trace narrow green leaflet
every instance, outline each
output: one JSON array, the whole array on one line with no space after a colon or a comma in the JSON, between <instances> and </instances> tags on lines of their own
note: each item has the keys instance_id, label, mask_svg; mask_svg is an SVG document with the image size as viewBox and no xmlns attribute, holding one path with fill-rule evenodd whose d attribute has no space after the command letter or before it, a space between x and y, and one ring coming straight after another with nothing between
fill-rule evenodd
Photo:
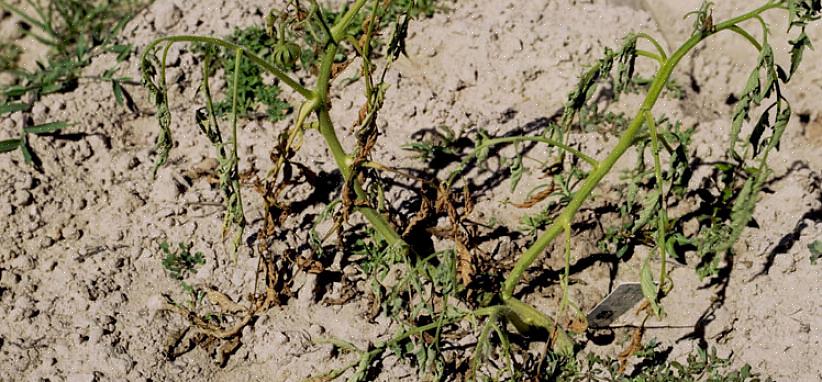
<instances>
[{"instance_id":1,"label":"narrow green leaflet","mask_svg":"<svg viewBox=\"0 0 822 382\"><path fill-rule=\"evenodd\" d=\"M659 317L661 313L661 309L657 301L657 287L654 281L649 262L649 255L643 262L640 277L640 283L643 294L649 303L653 311L655 316Z\"/></svg>"},{"instance_id":2,"label":"narrow green leaflet","mask_svg":"<svg viewBox=\"0 0 822 382\"><path fill-rule=\"evenodd\" d=\"M771 144L778 150L780 141L786 127L791 117L791 109L790 104L785 103L784 108L778 107L776 119L773 130L774 130L772 137L770 139Z\"/></svg>"},{"instance_id":3,"label":"narrow green leaflet","mask_svg":"<svg viewBox=\"0 0 822 382\"><path fill-rule=\"evenodd\" d=\"M124 96L122 87L118 81L114 80L111 81L112 86L113 94L114 92L115 99L118 105L124 105L125 103L125 98Z\"/></svg>"},{"instance_id":4,"label":"narrow green leaflet","mask_svg":"<svg viewBox=\"0 0 822 382\"><path fill-rule=\"evenodd\" d=\"M25 132L31 134L49 134L54 133L68 126L68 123L64 122L52 122L23 128Z\"/></svg>"},{"instance_id":5,"label":"narrow green leaflet","mask_svg":"<svg viewBox=\"0 0 822 382\"><path fill-rule=\"evenodd\" d=\"M7 139L9 140L4 140L0 141L0 153L3 153L10 152L17 149L20 145L21 141L20 139Z\"/></svg>"},{"instance_id":6,"label":"narrow green leaflet","mask_svg":"<svg viewBox=\"0 0 822 382\"><path fill-rule=\"evenodd\" d=\"M796 40L789 41L792 46L791 53L791 59L790 76L791 78L798 68L803 56L804 50L807 48L813 48L810 38L807 35L804 30L803 30Z\"/></svg>"},{"instance_id":7,"label":"narrow green leaflet","mask_svg":"<svg viewBox=\"0 0 822 382\"><path fill-rule=\"evenodd\" d=\"M650 220L654 216L655 216L659 206L660 193L656 190L649 192L643 203L643 208L641 212L632 229L632 233L636 233L646 225Z\"/></svg>"},{"instance_id":8,"label":"narrow green leaflet","mask_svg":"<svg viewBox=\"0 0 822 382\"><path fill-rule=\"evenodd\" d=\"M34 164L33 154L32 153L27 141L24 137L21 141L19 146L22 152L23 157L25 162L28 164Z\"/></svg>"},{"instance_id":9,"label":"narrow green leaflet","mask_svg":"<svg viewBox=\"0 0 822 382\"><path fill-rule=\"evenodd\" d=\"M770 114L770 108L769 108L763 112L753 130L749 138L749 142L750 142L753 148L754 156L758 155L760 146L760 141L765 130L769 126Z\"/></svg>"},{"instance_id":10,"label":"narrow green leaflet","mask_svg":"<svg viewBox=\"0 0 822 382\"><path fill-rule=\"evenodd\" d=\"M510 169L511 177L511 181L510 188L511 192L515 191L524 173L525 169L522 163L522 155L517 155L513 160Z\"/></svg>"},{"instance_id":11,"label":"narrow green leaflet","mask_svg":"<svg viewBox=\"0 0 822 382\"><path fill-rule=\"evenodd\" d=\"M20 111L24 111L28 110L30 106L28 104L22 103L8 103L10 104L6 104L0 105L0 115Z\"/></svg>"}]
</instances>

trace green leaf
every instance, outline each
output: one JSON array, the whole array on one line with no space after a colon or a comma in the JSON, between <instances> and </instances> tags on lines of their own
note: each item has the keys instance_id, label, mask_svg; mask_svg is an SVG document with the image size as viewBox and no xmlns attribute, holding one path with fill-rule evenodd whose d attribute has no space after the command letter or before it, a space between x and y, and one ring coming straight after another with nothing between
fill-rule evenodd
<instances>
[{"instance_id":1,"label":"green leaf","mask_svg":"<svg viewBox=\"0 0 822 382\"><path fill-rule=\"evenodd\" d=\"M0 141L0 153L4 153L9 152L15 150L20 146L21 140L19 139L7 139L9 140L4 140Z\"/></svg>"},{"instance_id":2,"label":"green leaf","mask_svg":"<svg viewBox=\"0 0 822 382\"><path fill-rule=\"evenodd\" d=\"M510 168L511 177L511 181L510 188L511 192L515 191L524 173L525 168L522 163L522 159L523 159L521 155L517 155L514 159L512 164Z\"/></svg>"},{"instance_id":3,"label":"green leaf","mask_svg":"<svg viewBox=\"0 0 822 382\"><path fill-rule=\"evenodd\" d=\"M30 164L30 165L35 163L34 162L33 155L26 139L24 137L21 141L19 146L22 152L22 153L25 163Z\"/></svg>"},{"instance_id":4,"label":"green leaf","mask_svg":"<svg viewBox=\"0 0 822 382\"><path fill-rule=\"evenodd\" d=\"M5 89L4 92L7 97L17 97L21 96L26 93L28 89L22 86L12 86Z\"/></svg>"},{"instance_id":5,"label":"green leaf","mask_svg":"<svg viewBox=\"0 0 822 382\"><path fill-rule=\"evenodd\" d=\"M68 123L64 122L52 122L24 128L24 132L31 134L49 134L54 133L68 126Z\"/></svg>"},{"instance_id":6,"label":"green leaf","mask_svg":"<svg viewBox=\"0 0 822 382\"><path fill-rule=\"evenodd\" d=\"M653 279L652 273L650 269L649 261L649 257L646 257L643 263L641 271L640 280L641 287L643 294L649 303L653 311L655 316L660 317L661 309L657 301L657 287Z\"/></svg>"},{"instance_id":7,"label":"green leaf","mask_svg":"<svg viewBox=\"0 0 822 382\"><path fill-rule=\"evenodd\" d=\"M125 104L125 98L123 94L123 90L122 87L118 81L114 80L111 81L112 87L112 89L115 96L115 100L117 104L121 106Z\"/></svg>"},{"instance_id":8,"label":"green leaf","mask_svg":"<svg viewBox=\"0 0 822 382\"><path fill-rule=\"evenodd\" d=\"M812 48L812 43L810 39L807 35L803 29L801 34L795 40L789 41L792 46L791 53L791 59L790 76L791 78L798 68L803 57L804 50L807 48Z\"/></svg>"},{"instance_id":9,"label":"green leaf","mask_svg":"<svg viewBox=\"0 0 822 382\"><path fill-rule=\"evenodd\" d=\"M770 113L768 109L762 113L750 136L749 141L753 147L754 155L755 157L759 151L759 145L762 135L769 123Z\"/></svg>"},{"instance_id":10,"label":"green leaf","mask_svg":"<svg viewBox=\"0 0 822 382\"><path fill-rule=\"evenodd\" d=\"M116 44L118 45L113 45L108 48L109 52L117 53L117 58L115 59L119 62L122 62L129 58L132 52L132 46L129 44Z\"/></svg>"},{"instance_id":11,"label":"green leaf","mask_svg":"<svg viewBox=\"0 0 822 382\"><path fill-rule=\"evenodd\" d=\"M30 105L23 103L9 103L0 105L0 115L20 111L25 111L29 109Z\"/></svg>"},{"instance_id":12,"label":"green leaf","mask_svg":"<svg viewBox=\"0 0 822 382\"><path fill-rule=\"evenodd\" d=\"M55 82L53 83L45 84L41 89L40 93L44 95L47 94L55 93L60 92L63 88L63 83L59 82Z\"/></svg>"},{"instance_id":13,"label":"green leaf","mask_svg":"<svg viewBox=\"0 0 822 382\"><path fill-rule=\"evenodd\" d=\"M759 104L760 103L769 96L775 85L777 78L777 74L774 68L774 60L773 49L769 44L765 44L762 49L757 70L757 73L760 67L765 70L767 74L764 85L761 85L757 94L755 94L753 98L755 103Z\"/></svg>"},{"instance_id":14,"label":"green leaf","mask_svg":"<svg viewBox=\"0 0 822 382\"><path fill-rule=\"evenodd\" d=\"M749 76L746 86L742 92L743 96L746 95L754 94L759 91L760 85L760 68L759 66L753 70Z\"/></svg>"},{"instance_id":15,"label":"green leaf","mask_svg":"<svg viewBox=\"0 0 822 382\"><path fill-rule=\"evenodd\" d=\"M810 261L812 265L816 265L819 258L822 257L822 240L816 240L807 246L811 254Z\"/></svg>"},{"instance_id":16,"label":"green leaf","mask_svg":"<svg viewBox=\"0 0 822 382\"><path fill-rule=\"evenodd\" d=\"M659 194L658 190L654 190L647 195L645 200L643 204L643 209L641 212L632 229L632 233L636 233L645 226L656 213L658 209L659 203Z\"/></svg>"},{"instance_id":17,"label":"green leaf","mask_svg":"<svg viewBox=\"0 0 822 382\"><path fill-rule=\"evenodd\" d=\"M694 244L686 237L680 233L675 233L667 239L665 244L667 253L674 258L680 261L684 262L685 258L684 254L677 251L677 246L688 245Z\"/></svg>"},{"instance_id":18,"label":"green leaf","mask_svg":"<svg viewBox=\"0 0 822 382\"><path fill-rule=\"evenodd\" d=\"M789 104L785 104L785 108L783 109L778 108L776 119L773 130L774 130L773 135L771 138L771 143L775 148L779 149L779 145L782 136L787 125L790 120L792 111Z\"/></svg>"}]
</instances>

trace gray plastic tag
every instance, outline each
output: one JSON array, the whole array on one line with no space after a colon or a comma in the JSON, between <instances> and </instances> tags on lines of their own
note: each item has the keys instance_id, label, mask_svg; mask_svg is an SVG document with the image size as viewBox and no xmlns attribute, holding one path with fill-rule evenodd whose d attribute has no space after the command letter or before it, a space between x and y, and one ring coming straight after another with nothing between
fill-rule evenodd
<instances>
[{"instance_id":1,"label":"gray plastic tag","mask_svg":"<svg viewBox=\"0 0 822 382\"><path fill-rule=\"evenodd\" d=\"M587 316L589 327L594 328L604 328L610 325L644 298L640 283L622 283L616 288L592 310Z\"/></svg>"}]
</instances>

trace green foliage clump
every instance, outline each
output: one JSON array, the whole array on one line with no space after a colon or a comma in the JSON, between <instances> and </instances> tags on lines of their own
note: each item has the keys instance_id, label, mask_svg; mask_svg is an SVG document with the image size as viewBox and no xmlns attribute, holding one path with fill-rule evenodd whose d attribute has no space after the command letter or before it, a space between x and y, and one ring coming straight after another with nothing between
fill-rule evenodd
<instances>
[{"instance_id":1,"label":"green foliage clump","mask_svg":"<svg viewBox=\"0 0 822 382\"><path fill-rule=\"evenodd\" d=\"M171 278L178 281L182 290L188 294L194 296L198 295L196 290L189 284L185 280L189 274L195 271L197 267L205 264L205 259L202 252L190 253L192 243L178 243L178 248L173 250L168 242L160 242L160 248L163 254L162 263L163 267Z\"/></svg>"},{"instance_id":2,"label":"green foliage clump","mask_svg":"<svg viewBox=\"0 0 822 382\"><path fill-rule=\"evenodd\" d=\"M0 90L0 114L18 111L27 112L40 97L47 94L70 91L76 88L83 68L89 65L94 57L102 53L117 53L117 62L121 63L130 57L133 48L129 45L117 43L117 36L126 24L147 1L141 0L110 0L96 1L74 0L50 0L44 4L28 1L34 14L27 13L4 0L0 0L0 9L9 10L30 27L23 30L27 34L50 48L45 61L37 61L35 70L26 70L18 66L17 61L22 49L18 46L8 42L0 44L0 71L11 73L14 81ZM30 135L54 134L69 125L64 122L49 122L31 126L20 126L20 138L0 141L0 153L20 149L25 162L39 168L41 163L28 142ZM123 85L135 83L129 78L114 76L118 68L114 66L93 79L111 83L115 101L133 111L137 109Z\"/></svg>"},{"instance_id":3,"label":"green foliage clump","mask_svg":"<svg viewBox=\"0 0 822 382\"><path fill-rule=\"evenodd\" d=\"M273 120L280 120L287 116L291 109L288 103L282 101L280 96L281 90L277 84L266 84L263 77L263 69L246 59L240 65L238 73L239 79L237 86L237 101L239 113L246 114L254 111L259 103L264 106L266 114ZM226 40L244 47L269 62L274 62L274 47L270 37L263 28L253 26L245 29L236 29ZM232 50L212 46L205 44L198 44L194 49L198 52L211 56L210 60L214 60L215 64L211 68L210 76L219 68L223 69L227 78L234 78L235 55ZM214 113L219 116L229 114L232 109L232 99L225 99L214 103ZM234 94L233 82L228 85L228 94Z\"/></svg>"}]
</instances>

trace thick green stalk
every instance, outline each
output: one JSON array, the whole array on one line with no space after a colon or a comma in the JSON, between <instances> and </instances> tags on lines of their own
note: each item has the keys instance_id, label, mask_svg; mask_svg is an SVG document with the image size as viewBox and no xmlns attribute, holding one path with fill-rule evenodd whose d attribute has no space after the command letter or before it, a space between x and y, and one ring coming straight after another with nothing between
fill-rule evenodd
<instances>
[{"instance_id":1,"label":"thick green stalk","mask_svg":"<svg viewBox=\"0 0 822 382\"><path fill-rule=\"evenodd\" d=\"M344 36L346 29L356 15L362 8L366 4L366 0L358 0L343 16L338 23L331 28L332 37L335 43L340 41Z\"/></svg>"},{"instance_id":2,"label":"thick green stalk","mask_svg":"<svg viewBox=\"0 0 822 382\"><path fill-rule=\"evenodd\" d=\"M610 171L620 157L633 145L635 137L645 121L645 113L651 111L674 70L683 57L702 41L709 36L725 29L730 29L739 23L756 17L767 10L781 6L775 3L769 3L759 8L716 25L713 29L696 33L683 43L671 56L659 70L639 111L612 151L588 176L571 201L553 223L537 241L530 246L520 258L504 283L501 295L504 301L512 300L514 290L526 270L558 235L562 231L564 226L571 223L576 213L599 183Z\"/></svg>"},{"instance_id":3,"label":"thick green stalk","mask_svg":"<svg viewBox=\"0 0 822 382\"><path fill-rule=\"evenodd\" d=\"M342 146L337 136L328 111L328 93L330 85L331 72L333 63L337 50L337 45L332 42L327 47L323 58L315 91L319 104L317 111L319 122L319 130L326 142L346 182L351 181L358 201L366 201L366 195L357 179L352 179L351 158ZM379 234L392 246L406 246L401 237L385 218L375 209L368 207L356 207L357 211L361 212Z\"/></svg>"}]
</instances>

